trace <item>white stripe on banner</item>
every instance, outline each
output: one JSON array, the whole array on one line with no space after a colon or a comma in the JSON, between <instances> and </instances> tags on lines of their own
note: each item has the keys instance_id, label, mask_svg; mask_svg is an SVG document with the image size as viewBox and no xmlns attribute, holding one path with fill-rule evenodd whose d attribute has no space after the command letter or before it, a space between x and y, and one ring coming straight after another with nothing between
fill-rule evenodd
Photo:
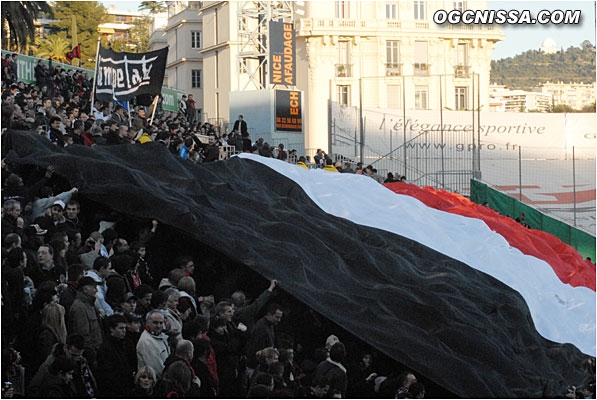
<instances>
[{"instance_id":1,"label":"white stripe on banner","mask_svg":"<svg viewBox=\"0 0 597 400\"><path fill-rule=\"evenodd\" d=\"M596 352L596 293L585 287L575 288L560 281L549 264L532 256L526 255L511 247L502 236L492 231L483 221L429 208L415 198L394 193L367 176L329 172L319 169L309 170L281 161L243 152L239 157L256 161L269 167L297 183L318 206L327 213L347 219L357 224L377 228L409 238L492 276L520 293L527 303L537 331L545 338L557 342L574 344L584 353L595 356Z\"/></svg>"}]
</instances>

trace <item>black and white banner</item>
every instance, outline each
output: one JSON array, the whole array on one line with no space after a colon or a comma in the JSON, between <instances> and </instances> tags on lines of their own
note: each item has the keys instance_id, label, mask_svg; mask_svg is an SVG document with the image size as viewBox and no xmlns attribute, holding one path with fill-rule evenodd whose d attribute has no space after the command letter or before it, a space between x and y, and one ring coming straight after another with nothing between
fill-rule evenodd
<instances>
[{"instance_id":1,"label":"black and white banner","mask_svg":"<svg viewBox=\"0 0 597 400\"><path fill-rule=\"evenodd\" d=\"M97 72L96 96L99 100L106 101L116 100L121 101L127 101L138 95L146 94L155 95L160 94L164 77L168 51L167 47L152 52L142 53L115 52L111 49L100 48Z\"/></svg>"}]
</instances>

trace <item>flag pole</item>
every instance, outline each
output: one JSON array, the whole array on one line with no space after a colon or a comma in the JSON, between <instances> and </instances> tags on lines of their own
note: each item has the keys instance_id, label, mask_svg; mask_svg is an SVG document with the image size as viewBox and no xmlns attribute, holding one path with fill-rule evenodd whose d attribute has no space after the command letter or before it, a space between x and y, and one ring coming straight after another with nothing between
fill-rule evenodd
<instances>
[{"instance_id":1,"label":"flag pole","mask_svg":"<svg viewBox=\"0 0 597 400\"><path fill-rule=\"evenodd\" d=\"M129 102L127 99L127 104L128 118L129 128L133 127L132 126L132 117Z\"/></svg>"},{"instance_id":2,"label":"flag pole","mask_svg":"<svg viewBox=\"0 0 597 400\"><path fill-rule=\"evenodd\" d=\"M159 95L156 95L152 103L153 107L152 114L150 118L149 127L151 127L154 117L156 109L157 109L157 103Z\"/></svg>"},{"instance_id":3,"label":"flag pole","mask_svg":"<svg viewBox=\"0 0 597 400\"><path fill-rule=\"evenodd\" d=\"M101 40L101 36L98 36L98 40L96 54L95 62L94 77L94 83L92 89L90 100L90 114L93 113L94 99L97 82L97 77L98 73L97 73L99 65L99 61L98 61L100 46Z\"/></svg>"}]
</instances>

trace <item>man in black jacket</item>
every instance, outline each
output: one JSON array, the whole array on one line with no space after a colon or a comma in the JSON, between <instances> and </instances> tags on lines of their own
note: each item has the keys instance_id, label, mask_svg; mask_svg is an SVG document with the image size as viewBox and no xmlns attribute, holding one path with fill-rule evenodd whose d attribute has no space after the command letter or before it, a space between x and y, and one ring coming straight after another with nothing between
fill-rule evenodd
<instances>
[{"instance_id":1,"label":"man in black jacket","mask_svg":"<svg viewBox=\"0 0 597 400\"><path fill-rule=\"evenodd\" d=\"M235 123L233 129L233 131L237 131L236 132L241 134L243 137L248 135L247 128L247 124L245 120L244 122L243 115L239 115L238 119Z\"/></svg>"},{"instance_id":2,"label":"man in black jacket","mask_svg":"<svg viewBox=\"0 0 597 400\"><path fill-rule=\"evenodd\" d=\"M131 350L126 348L127 344L124 339L127 331L127 324L124 315L115 314L107 318L107 323L110 334L106 336L97 353L98 365L97 375L99 384L98 389L99 395L106 398L125 398L133 387L133 380L136 366L130 364L127 354Z\"/></svg>"},{"instance_id":3,"label":"man in black jacket","mask_svg":"<svg viewBox=\"0 0 597 400\"><path fill-rule=\"evenodd\" d=\"M274 303L270 303L267 308L266 315L261 318L255 325L251 331L249 340L247 344L247 362L249 366L254 367L257 363L256 354L258 351L268 347L275 347L275 334L274 327L281 321L283 314L282 308L278 305Z\"/></svg>"}]
</instances>

